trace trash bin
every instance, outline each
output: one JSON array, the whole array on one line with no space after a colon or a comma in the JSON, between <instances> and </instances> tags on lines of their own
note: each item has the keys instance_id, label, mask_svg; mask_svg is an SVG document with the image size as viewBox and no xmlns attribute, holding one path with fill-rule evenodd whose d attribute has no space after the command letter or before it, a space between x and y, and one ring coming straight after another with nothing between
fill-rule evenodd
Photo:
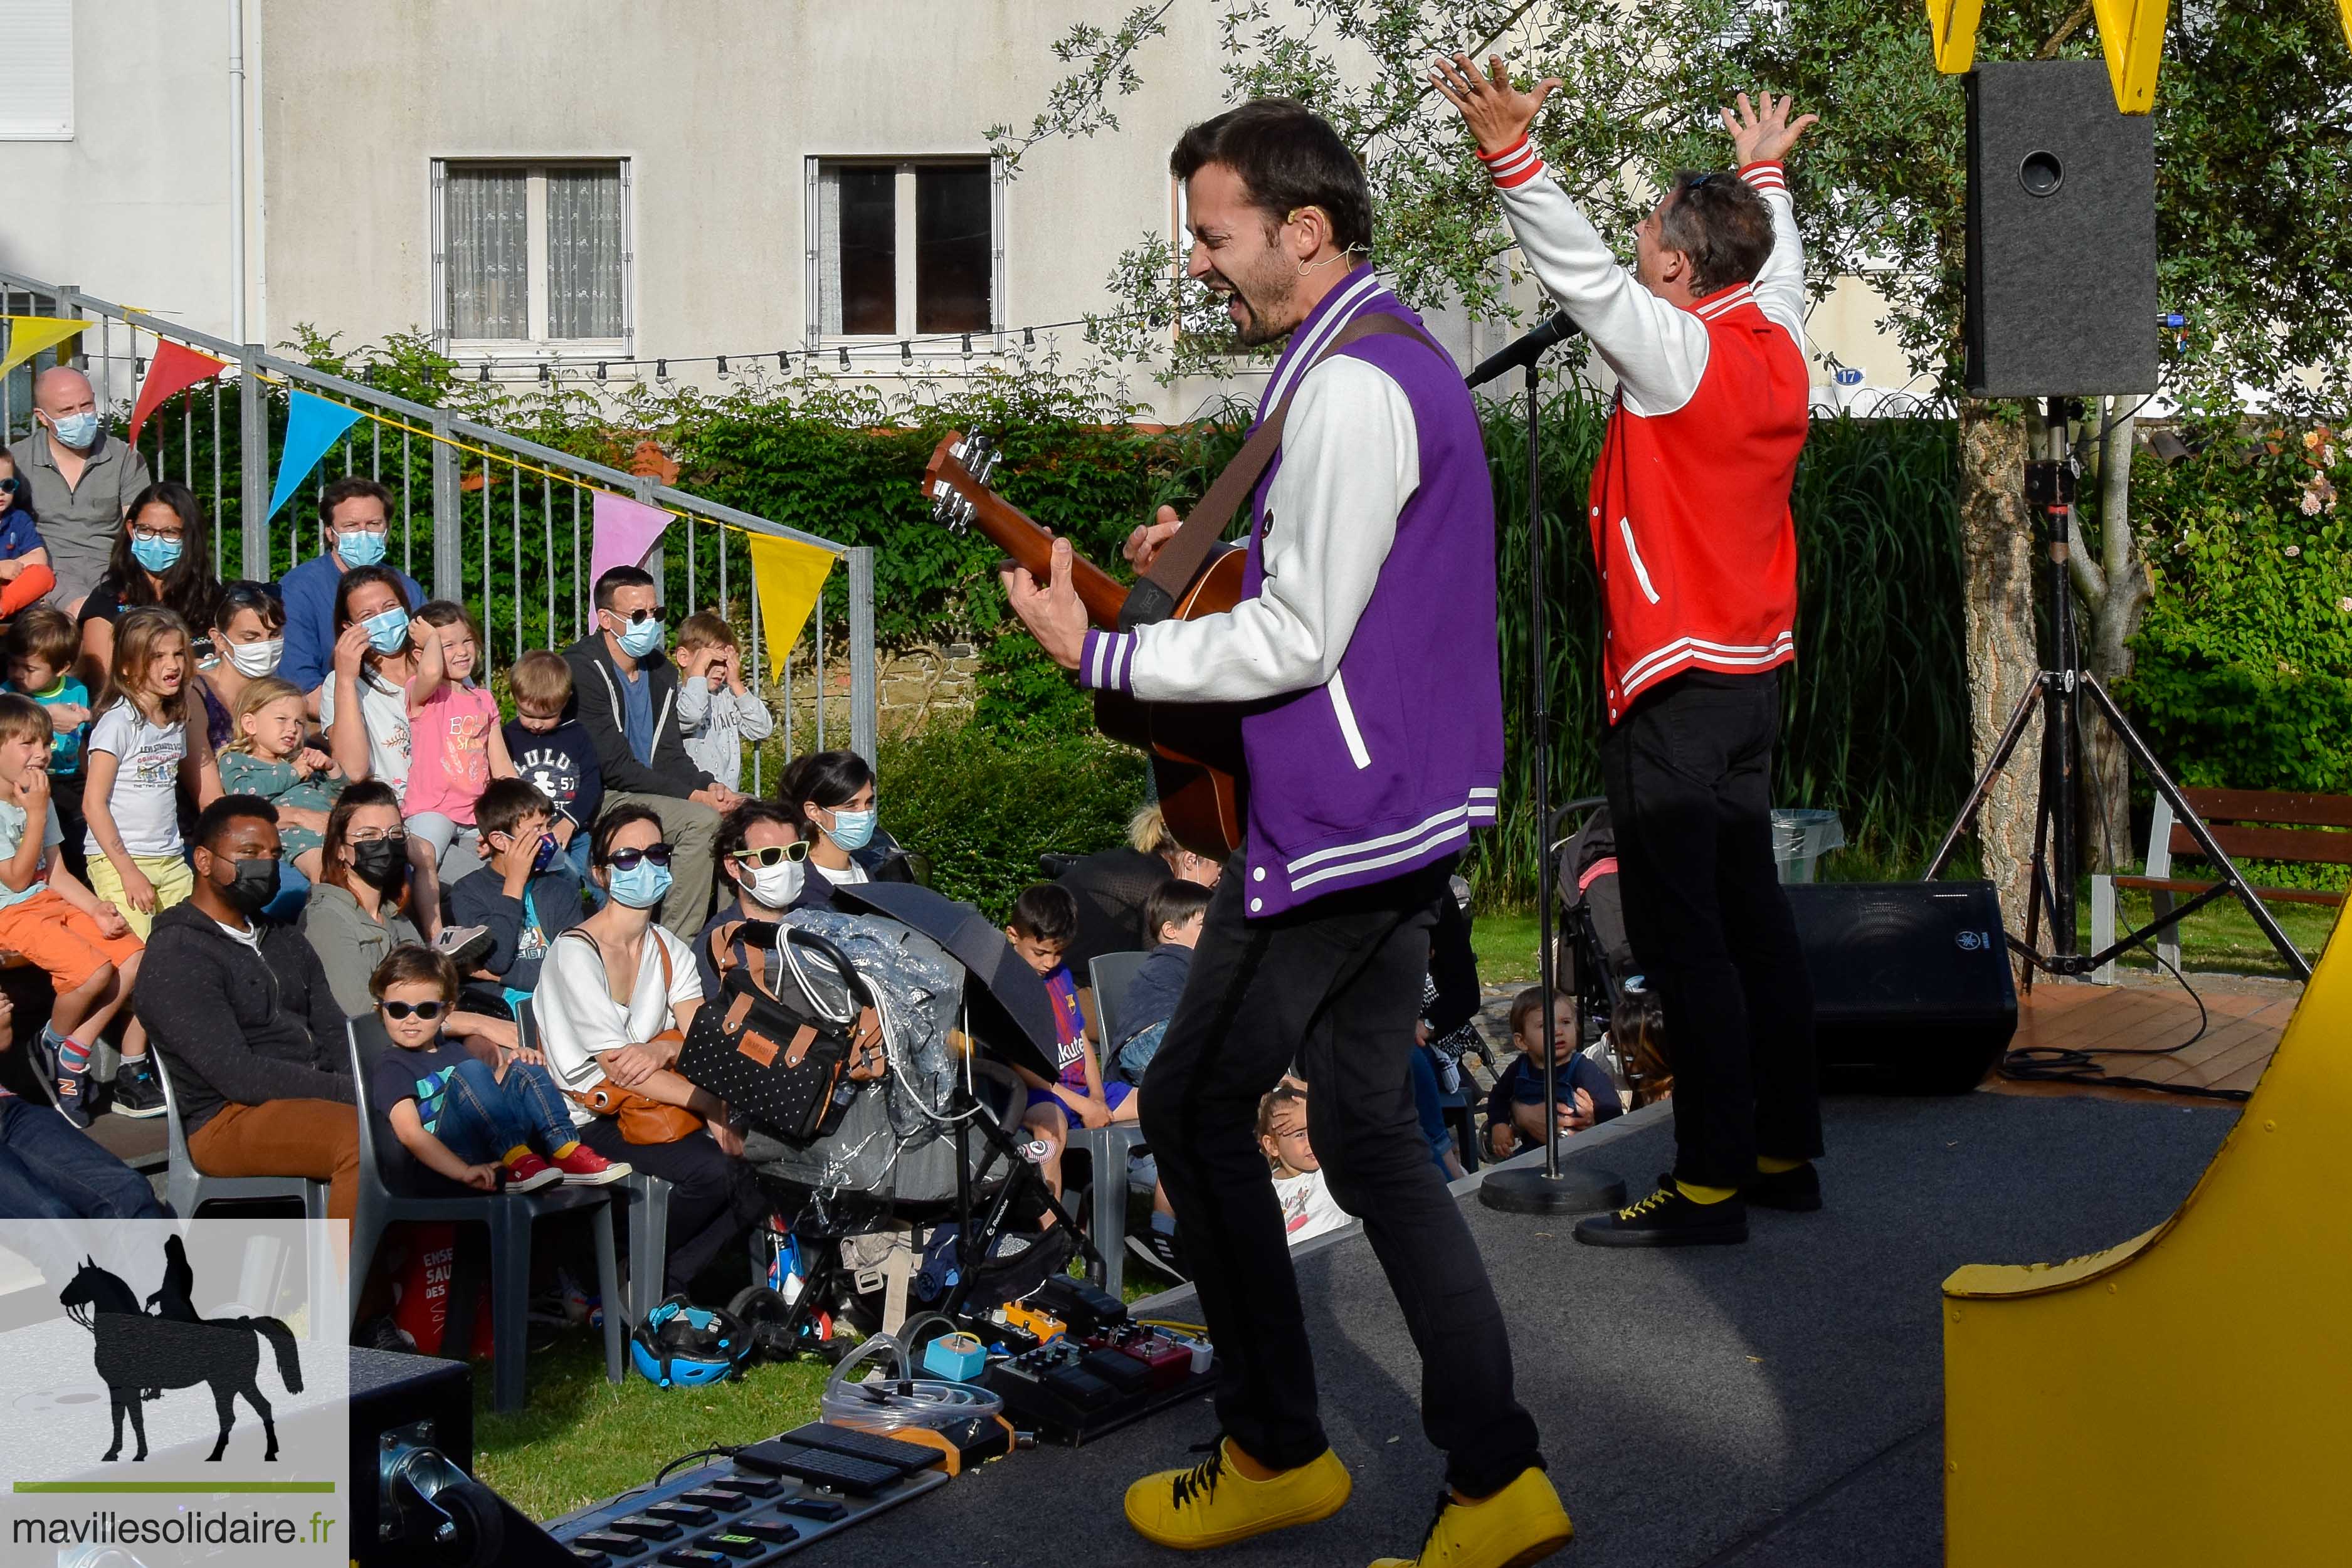
<instances>
[{"instance_id":1,"label":"trash bin","mask_svg":"<svg viewBox=\"0 0 2352 1568\"><path fill-rule=\"evenodd\" d=\"M1774 809L1771 813L1773 848L1780 879L1783 883L1813 883L1816 863L1824 854L1846 844L1842 821L1833 810L1816 809Z\"/></svg>"}]
</instances>

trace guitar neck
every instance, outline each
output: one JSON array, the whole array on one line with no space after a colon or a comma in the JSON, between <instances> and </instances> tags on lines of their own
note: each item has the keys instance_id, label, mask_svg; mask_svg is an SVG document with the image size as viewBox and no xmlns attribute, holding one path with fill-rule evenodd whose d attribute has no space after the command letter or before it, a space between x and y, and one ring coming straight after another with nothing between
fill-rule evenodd
<instances>
[{"instance_id":1,"label":"guitar neck","mask_svg":"<svg viewBox=\"0 0 2352 1568\"><path fill-rule=\"evenodd\" d=\"M1050 577L1053 536L992 491L982 488L967 492L974 503L973 525L1042 584ZM1129 590L1080 556L1073 559L1072 581L1074 590L1095 626L1115 631Z\"/></svg>"}]
</instances>

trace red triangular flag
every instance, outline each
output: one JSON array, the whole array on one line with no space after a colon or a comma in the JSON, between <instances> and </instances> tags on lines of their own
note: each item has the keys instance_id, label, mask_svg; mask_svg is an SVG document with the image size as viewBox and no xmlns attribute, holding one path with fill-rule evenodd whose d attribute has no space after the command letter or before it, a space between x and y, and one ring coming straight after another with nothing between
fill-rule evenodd
<instances>
[{"instance_id":1,"label":"red triangular flag","mask_svg":"<svg viewBox=\"0 0 2352 1568\"><path fill-rule=\"evenodd\" d=\"M220 372L226 368L224 362L167 340L159 340L145 379L141 385L130 422L128 442L135 449L142 423L167 398Z\"/></svg>"}]
</instances>

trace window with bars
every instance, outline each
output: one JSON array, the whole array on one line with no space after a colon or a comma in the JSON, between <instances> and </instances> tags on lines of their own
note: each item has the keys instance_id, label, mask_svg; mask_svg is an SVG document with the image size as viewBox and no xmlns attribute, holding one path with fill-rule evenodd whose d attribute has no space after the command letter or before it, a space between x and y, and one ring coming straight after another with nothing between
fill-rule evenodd
<instances>
[{"instance_id":1,"label":"window with bars","mask_svg":"<svg viewBox=\"0 0 2352 1568\"><path fill-rule=\"evenodd\" d=\"M809 341L877 340L1001 331L1004 256L1002 172L988 160L811 160L809 163Z\"/></svg>"},{"instance_id":2,"label":"window with bars","mask_svg":"<svg viewBox=\"0 0 2352 1568\"><path fill-rule=\"evenodd\" d=\"M436 165L436 320L445 350L455 347L605 350L626 353L632 334L629 172L626 160L545 163L449 160Z\"/></svg>"}]
</instances>

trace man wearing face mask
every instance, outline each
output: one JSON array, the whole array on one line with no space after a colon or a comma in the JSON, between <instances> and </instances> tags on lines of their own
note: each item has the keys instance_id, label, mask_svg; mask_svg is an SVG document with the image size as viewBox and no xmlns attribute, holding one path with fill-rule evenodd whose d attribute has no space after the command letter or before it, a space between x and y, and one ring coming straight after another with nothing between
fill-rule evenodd
<instances>
[{"instance_id":1,"label":"man wearing face mask","mask_svg":"<svg viewBox=\"0 0 2352 1568\"><path fill-rule=\"evenodd\" d=\"M593 589L597 629L563 653L573 675L573 697L565 717L577 717L594 743L608 810L618 803L641 804L659 816L665 840L674 847L673 883L662 903L661 924L683 940L690 940L709 910L714 847L720 813L731 810L743 798L715 779L688 758L676 711L678 674L664 652L665 631L653 577L635 566L618 566L599 576Z\"/></svg>"},{"instance_id":2,"label":"man wearing face mask","mask_svg":"<svg viewBox=\"0 0 2352 1568\"><path fill-rule=\"evenodd\" d=\"M352 567L385 565L389 549L391 492L373 479L352 475L327 485L320 504L325 549L289 570L278 584L285 606L284 645L278 674L305 693L315 716L320 690L331 673L334 639L333 607L338 580ZM387 567L396 580L411 612L425 602L420 585L395 567Z\"/></svg>"},{"instance_id":3,"label":"man wearing face mask","mask_svg":"<svg viewBox=\"0 0 2352 1568\"><path fill-rule=\"evenodd\" d=\"M57 580L52 601L72 610L104 572L129 501L150 484L148 465L141 455L105 431L90 382L81 371L59 365L40 373L34 384L36 429L8 449L19 476L26 481Z\"/></svg>"},{"instance_id":4,"label":"man wearing face mask","mask_svg":"<svg viewBox=\"0 0 2352 1568\"><path fill-rule=\"evenodd\" d=\"M341 1010L316 953L299 929L258 917L277 892L281 848L273 807L258 797L229 795L205 808L190 836L194 884L190 897L156 916L145 967L154 978L134 994L133 1009L165 1061L195 1164L208 1174L223 1176L300 1176L330 1183L329 1217L352 1217L358 1173L358 1126Z\"/></svg>"},{"instance_id":5,"label":"man wearing face mask","mask_svg":"<svg viewBox=\"0 0 2352 1568\"><path fill-rule=\"evenodd\" d=\"M808 844L800 840L794 816L787 810L765 800L745 799L722 819L718 833L717 854L721 894L731 889L737 896L721 905L693 944L705 997L716 999L721 993L720 977L711 955L711 936L722 927L742 920L773 922L800 902L807 873Z\"/></svg>"}]
</instances>

